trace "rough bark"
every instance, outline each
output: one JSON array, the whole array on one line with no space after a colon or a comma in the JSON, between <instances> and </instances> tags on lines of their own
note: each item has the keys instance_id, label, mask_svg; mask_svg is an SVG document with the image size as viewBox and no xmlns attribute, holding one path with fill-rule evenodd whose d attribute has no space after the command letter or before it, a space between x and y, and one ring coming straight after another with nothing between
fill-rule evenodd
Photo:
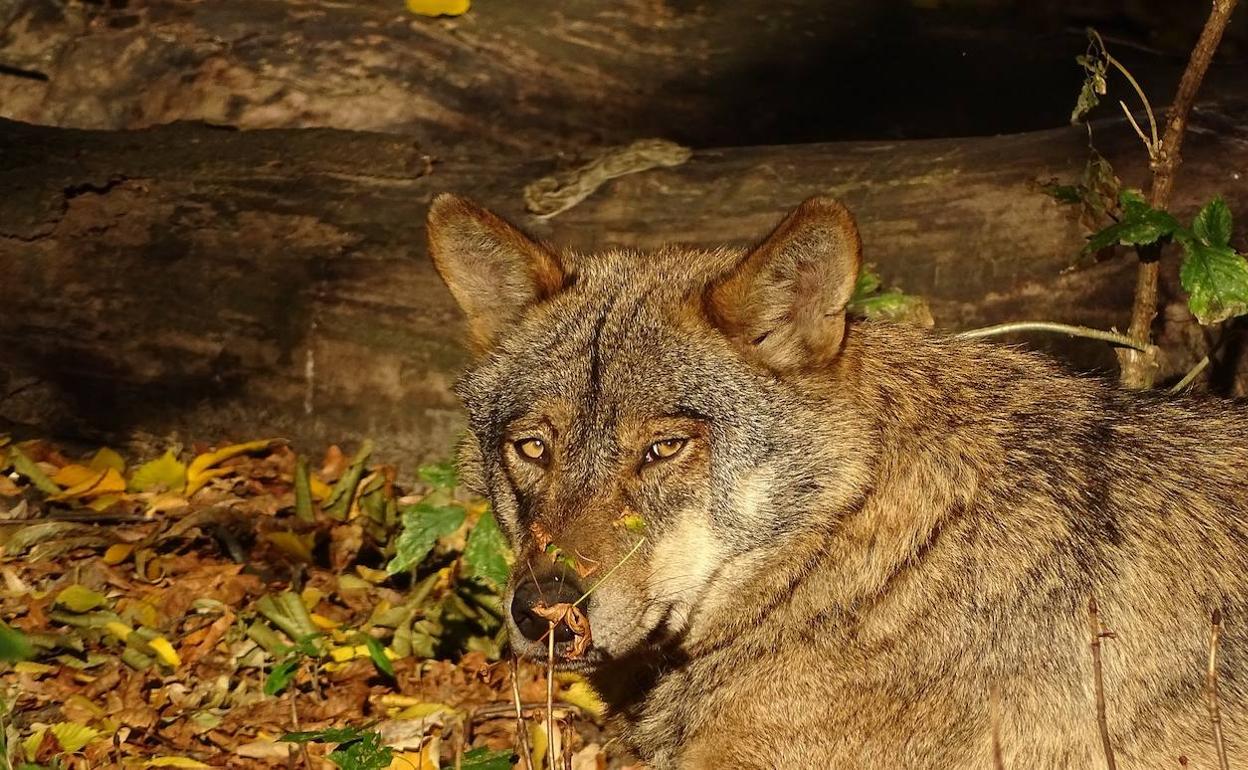
<instances>
[{"instance_id":1,"label":"rough bark","mask_svg":"<svg viewBox=\"0 0 1248 770\"><path fill-rule=\"evenodd\" d=\"M393 458L442 454L461 422L449 387L463 362L457 313L425 256L423 221L426 205L435 193L449 190L475 197L543 237L581 250L617 245L645 248L667 240L744 243L762 235L787 208L814 193L837 195L858 215L868 257L888 281L929 299L939 327L960 328L1011 320L1044 318L1105 328L1124 325L1129 313L1134 256L1125 254L1084 270L1066 271L1085 235L1073 212L1036 189L1037 180L1076 178L1087 155L1082 129L971 139L843 143L699 151L686 164L616 179L573 209L543 222L523 213L522 186L554 168L552 161L440 161L408 138L331 130L230 131L186 123L136 132L98 132L44 128L0 122L0 420L96 438L115 438L139 430L188 438L284 435L313 446L373 436ZM1235 211L1248 209L1248 189L1226 183L1226 169L1248 167L1243 121L1231 116L1197 112L1174 205L1181 214L1220 190ZM1143 156L1129 127L1098 127L1098 144L1128 183L1140 184L1148 176ZM1041 339L1078 366L1113 365L1102 344Z\"/></svg>"},{"instance_id":2,"label":"rough bark","mask_svg":"<svg viewBox=\"0 0 1248 770\"><path fill-rule=\"evenodd\" d=\"M488 0L457 19L428 19L405 12L402 0L209 0L8 0L0 5L0 117L66 127L123 129L191 119L247 128L323 127L403 133L445 149L455 144L546 154L657 135L700 147L886 137L926 137L1021 132L1065 124L1080 73L1072 60L1086 45L1079 27L1090 19L1114 19L1082 7L1042 13L1028 4L984 3L984 12L969 16L957 4L826 0L612 0ZM1181 62L1125 44L1115 48L1159 103L1172 92Z\"/></svg>"}]
</instances>

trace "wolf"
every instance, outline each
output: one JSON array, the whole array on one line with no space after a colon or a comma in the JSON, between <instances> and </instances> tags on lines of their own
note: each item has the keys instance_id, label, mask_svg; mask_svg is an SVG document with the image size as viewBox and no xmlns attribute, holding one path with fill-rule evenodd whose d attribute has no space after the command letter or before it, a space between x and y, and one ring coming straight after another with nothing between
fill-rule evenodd
<instances>
[{"instance_id":1,"label":"wolf","mask_svg":"<svg viewBox=\"0 0 1248 770\"><path fill-rule=\"evenodd\" d=\"M1123 768L1215 767L1218 743L1234 761L1248 759L1248 411L1243 403L1129 392L1022 350L850 317L847 311L862 261L860 237L849 211L828 197L806 200L753 248L616 250L584 255L550 247L467 200L443 193L428 214L429 253L467 320L475 359L456 386L470 424L459 462L465 477L489 499L517 557L507 597L512 644L519 654L544 660L553 632L559 666L583 672L600 692L630 745L652 768L1048 769L1105 767L1109 752ZM1221 742L1215 740L1207 681L1215 611L1221 619L1215 666ZM551 623L551 607L574 607L589 629Z\"/></svg>"}]
</instances>

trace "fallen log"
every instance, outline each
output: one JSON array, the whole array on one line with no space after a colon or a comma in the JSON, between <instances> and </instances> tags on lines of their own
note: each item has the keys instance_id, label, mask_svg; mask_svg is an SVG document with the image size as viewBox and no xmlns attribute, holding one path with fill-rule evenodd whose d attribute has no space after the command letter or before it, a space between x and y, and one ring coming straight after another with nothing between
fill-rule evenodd
<instances>
[{"instance_id":1,"label":"fallen log","mask_svg":"<svg viewBox=\"0 0 1248 770\"><path fill-rule=\"evenodd\" d=\"M762 235L784 211L812 193L838 195L857 213L868 258L888 282L928 299L939 327L962 328L1024 318L1043 318L1106 328L1126 324L1135 257L1124 254L1084 269L1068 270L1086 234L1073 211L1037 189L1037 180L1077 178L1088 153L1082 128L983 138L797 145L698 151L684 164L618 178L556 218L541 220L524 213L523 187L556 167L553 161L444 159L406 137L323 129L238 132L185 123L131 132L67 130L0 121L0 347L0 421L46 431L112 441L139 432L188 438L284 435L311 446L372 436L391 458L444 454L462 422L449 388L465 359L459 343L458 314L425 255L423 220L427 202L440 191L471 195L544 238L582 250L611 246L650 247L666 240L745 243ZM1226 195L1233 211L1248 210L1247 186L1232 183L1228 170L1248 167L1242 119L1206 110L1186 145L1175 209L1184 215L1217 191ZM1097 144L1129 184L1145 178L1144 155L1129 127L1116 123L1097 128ZM1108 351L1099 343L1038 339L1079 367L1112 366Z\"/></svg>"}]
</instances>

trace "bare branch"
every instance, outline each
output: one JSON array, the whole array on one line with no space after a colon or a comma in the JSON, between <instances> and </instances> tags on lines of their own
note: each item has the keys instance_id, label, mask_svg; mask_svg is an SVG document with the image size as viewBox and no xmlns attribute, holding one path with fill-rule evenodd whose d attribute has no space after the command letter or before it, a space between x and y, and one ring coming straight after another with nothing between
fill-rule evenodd
<instances>
[{"instance_id":1,"label":"bare branch","mask_svg":"<svg viewBox=\"0 0 1248 770\"><path fill-rule=\"evenodd\" d=\"M1146 352L1153 346L1139 342L1128 336L1087 327L1044 321L1020 321L1000 324L958 333L955 337L963 339L975 339L1018 332L1039 331L1056 333L1102 341L1115 345Z\"/></svg>"},{"instance_id":2,"label":"bare branch","mask_svg":"<svg viewBox=\"0 0 1248 770\"><path fill-rule=\"evenodd\" d=\"M1150 193L1150 204L1154 209L1165 210L1170 202L1176 171L1181 161L1180 152L1191 107L1238 0L1213 0L1211 11L1181 79L1176 96L1168 112L1165 134L1157 145L1152 165L1153 181ZM1141 250L1129 335L1142 344L1151 343L1151 328L1157 307L1159 267L1157 249ZM1136 389L1152 388L1157 366L1155 358L1137 349L1120 350L1119 355L1122 367L1121 380L1124 386Z\"/></svg>"}]
</instances>

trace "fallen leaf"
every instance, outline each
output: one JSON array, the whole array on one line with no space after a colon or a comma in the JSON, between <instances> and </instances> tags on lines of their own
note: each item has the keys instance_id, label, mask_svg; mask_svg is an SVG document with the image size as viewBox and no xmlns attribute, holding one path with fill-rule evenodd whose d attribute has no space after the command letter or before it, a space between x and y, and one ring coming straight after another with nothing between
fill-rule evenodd
<instances>
[{"instance_id":1,"label":"fallen leaf","mask_svg":"<svg viewBox=\"0 0 1248 770\"><path fill-rule=\"evenodd\" d=\"M179 461L171 450L167 450L161 457L144 464L134 471L129 483L129 490L136 492L163 491L181 493L186 487L187 467Z\"/></svg>"},{"instance_id":2,"label":"fallen leaf","mask_svg":"<svg viewBox=\"0 0 1248 770\"><path fill-rule=\"evenodd\" d=\"M406 6L409 11L414 14L433 17L440 16L457 16L466 13L470 7L470 0L406 0Z\"/></svg>"}]
</instances>

